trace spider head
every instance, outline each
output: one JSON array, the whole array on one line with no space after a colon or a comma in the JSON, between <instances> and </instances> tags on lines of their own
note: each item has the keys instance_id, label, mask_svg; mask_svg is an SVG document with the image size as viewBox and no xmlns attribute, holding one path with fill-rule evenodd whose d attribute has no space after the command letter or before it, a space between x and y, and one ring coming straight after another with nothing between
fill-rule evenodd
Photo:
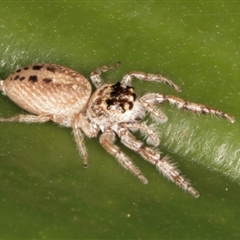
<instances>
[{"instance_id":1,"label":"spider head","mask_svg":"<svg viewBox=\"0 0 240 240\"><path fill-rule=\"evenodd\" d=\"M106 125L115 123L126 122L134 122L139 121L143 118L145 114L145 110L138 101L133 87L128 86L119 82L113 84L106 84L102 86L94 92L91 98L86 112L89 119L97 124L101 124Z\"/></svg>"}]
</instances>

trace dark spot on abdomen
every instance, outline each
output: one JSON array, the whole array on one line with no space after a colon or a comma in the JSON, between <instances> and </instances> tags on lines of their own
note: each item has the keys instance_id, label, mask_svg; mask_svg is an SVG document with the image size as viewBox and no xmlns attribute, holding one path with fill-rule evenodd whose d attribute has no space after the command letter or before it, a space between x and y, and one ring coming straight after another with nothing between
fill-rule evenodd
<instances>
[{"instance_id":1,"label":"dark spot on abdomen","mask_svg":"<svg viewBox=\"0 0 240 240\"><path fill-rule=\"evenodd\" d=\"M29 67L25 67L22 69L27 70L29 69Z\"/></svg>"},{"instance_id":2,"label":"dark spot on abdomen","mask_svg":"<svg viewBox=\"0 0 240 240\"><path fill-rule=\"evenodd\" d=\"M24 77L20 77L19 80L22 81L26 78Z\"/></svg>"},{"instance_id":3,"label":"dark spot on abdomen","mask_svg":"<svg viewBox=\"0 0 240 240\"><path fill-rule=\"evenodd\" d=\"M52 82L52 79L50 78L43 78L43 82L48 83Z\"/></svg>"},{"instance_id":4,"label":"dark spot on abdomen","mask_svg":"<svg viewBox=\"0 0 240 240\"><path fill-rule=\"evenodd\" d=\"M47 70L52 72L55 73L55 69L56 70L53 66L50 66L46 67Z\"/></svg>"},{"instance_id":5,"label":"dark spot on abdomen","mask_svg":"<svg viewBox=\"0 0 240 240\"><path fill-rule=\"evenodd\" d=\"M33 82L37 82L38 80L37 76L35 75L31 75L28 80L28 81Z\"/></svg>"},{"instance_id":6,"label":"dark spot on abdomen","mask_svg":"<svg viewBox=\"0 0 240 240\"><path fill-rule=\"evenodd\" d=\"M40 65L35 65L31 68L34 70L39 70L44 66Z\"/></svg>"},{"instance_id":7,"label":"dark spot on abdomen","mask_svg":"<svg viewBox=\"0 0 240 240\"><path fill-rule=\"evenodd\" d=\"M21 70L22 69L18 69L17 71L16 69L16 72L20 72Z\"/></svg>"},{"instance_id":8,"label":"dark spot on abdomen","mask_svg":"<svg viewBox=\"0 0 240 240\"><path fill-rule=\"evenodd\" d=\"M19 79L19 75L18 75L14 77L14 80L18 80Z\"/></svg>"}]
</instances>

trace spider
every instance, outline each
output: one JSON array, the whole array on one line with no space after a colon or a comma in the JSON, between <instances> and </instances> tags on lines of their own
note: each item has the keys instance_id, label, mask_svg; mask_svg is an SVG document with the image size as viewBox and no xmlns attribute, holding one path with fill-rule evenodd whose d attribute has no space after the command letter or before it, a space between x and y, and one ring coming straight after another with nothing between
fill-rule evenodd
<instances>
[{"instance_id":1,"label":"spider","mask_svg":"<svg viewBox=\"0 0 240 240\"><path fill-rule=\"evenodd\" d=\"M167 117L156 106L157 104L168 103L174 105L178 108L201 114L212 114L226 119L231 122L234 122L234 118L223 112L200 104L185 101L177 97L169 95L164 95L157 93L148 93L138 98L132 86L132 82L133 78L145 81L160 83L165 83L177 91L181 89L170 80L159 74L149 74L142 72L134 71L124 76L120 82L114 83L102 83L101 74L109 70L114 70L121 64L119 63L113 66L103 66L91 72L90 78L96 89L93 93L89 81L83 76L77 72L66 67L53 64L41 63L21 68L14 72L5 80L0 80L0 91L22 108L32 114L22 114L8 118L0 118L0 122L10 122L15 121L29 123L42 123L50 120L66 127L72 128L74 137L85 168L88 164L88 156L84 141L84 135L90 138L97 137L98 133L102 132L98 140L105 150L116 158L120 165L129 171L139 179L142 183L146 184L149 182L139 169L121 150L115 143L117 135L123 144L140 155L144 159L155 166L163 175L196 198L199 197L198 191L192 187L189 181L183 177L175 166L168 161L167 157L162 157L160 153L153 148L146 145L141 141L136 139L132 132L139 130L145 135L147 144L157 147L160 142L157 132L152 125L149 126L142 120L148 112L156 124L167 122Z\"/></svg>"}]
</instances>

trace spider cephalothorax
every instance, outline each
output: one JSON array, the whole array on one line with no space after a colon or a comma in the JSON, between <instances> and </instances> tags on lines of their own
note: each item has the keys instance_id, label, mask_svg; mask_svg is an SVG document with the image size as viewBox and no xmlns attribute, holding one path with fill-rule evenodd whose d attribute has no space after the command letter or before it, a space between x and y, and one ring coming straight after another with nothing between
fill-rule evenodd
<instances>
[{"instance_id":1,"label":"spider cephalothorax","mask_svg":"<svg viewBox=\"0 0 240 240\"><path fill-rule=\"evenodd\" d=\"M99 125L105 126L119 122L132 122L139 121L144 115L144 108L139 105L138 101L136 101L136 95L133 87L128 86L119 82L115 84L105 84L95 91L92 96L89 102L88 107L86 112L89 119L93 122Z\"/></svg>"},{"instance_id":2,"label":"spider cephalothorax","mask_svg":"<svg viewBox=\"0 0 240 240\"><path fill-rule=\"evenodd\" d=\"M88 165L88 157L86 148L84 142L84 133L88 138L96 137L101 130L101 134L99 140L101 144L110 154L114 156L121 165L132 173L144 183L148 182L139 169L133 163L128 156L123 153L114 143L117 135L125 146L140 154L144 159L154 165L162 174L195 197L200 195L180 173L174 165L170 163L166 157L162 157L159 152L150 147L145 146L143 142L136 139L132 133L137 130L140 130L146 138L147 143L154 146L158 146L160 141L156 130L142 121L146 111L152 116L156 124L166 122L167 118L155 105L167 102L183 109L201 114L212 114L234 122L234 118L221 111L199 104L188 102L174 96L155 93L148 93L141 97L137 97L131 84L133 77L142 80L168 84L171 87L178 91L181 89L170 80L158 74L149 74L142 72L132 72L124 76L121 81L114 84L104 84L100 76L102 72L118 67L121 64L117 63L116 66L104 66L93 71L90 77L97 90L92 93L91 86L87 79L80 74L68 68L53 64L37 64L25 67L16 71L12 74L4 81L0 81L0 90L21 107L32 114L26 115L19 115L8 118L0 118L2 122L18 121L23 122L45 122L51 120L63 126L72 128L75 139L79 152L83 159L84 166Z\"/></svg>"}]
</instances>

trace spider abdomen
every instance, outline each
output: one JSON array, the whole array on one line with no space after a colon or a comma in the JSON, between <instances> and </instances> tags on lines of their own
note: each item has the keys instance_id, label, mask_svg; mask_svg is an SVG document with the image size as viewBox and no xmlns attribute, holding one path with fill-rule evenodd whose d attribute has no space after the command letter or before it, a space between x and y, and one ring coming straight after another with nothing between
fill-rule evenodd
<instances>
[{"instance_id":1,"label":"spider abdomen","mask_svg":"<svg viewBox=\"0 0 240 240\"><path fill-rule=\"evenodd\" d=\"M78 73L68 68L53 64L35 64L20 69L11 74L6 80L1 82L1 90L13 101L18 105L29 112L39 115L40 114L58 115L65 116L71 116L82 111L85 107L91 95L91 86L88 80Z\"/></svg>"}]
</instances>

